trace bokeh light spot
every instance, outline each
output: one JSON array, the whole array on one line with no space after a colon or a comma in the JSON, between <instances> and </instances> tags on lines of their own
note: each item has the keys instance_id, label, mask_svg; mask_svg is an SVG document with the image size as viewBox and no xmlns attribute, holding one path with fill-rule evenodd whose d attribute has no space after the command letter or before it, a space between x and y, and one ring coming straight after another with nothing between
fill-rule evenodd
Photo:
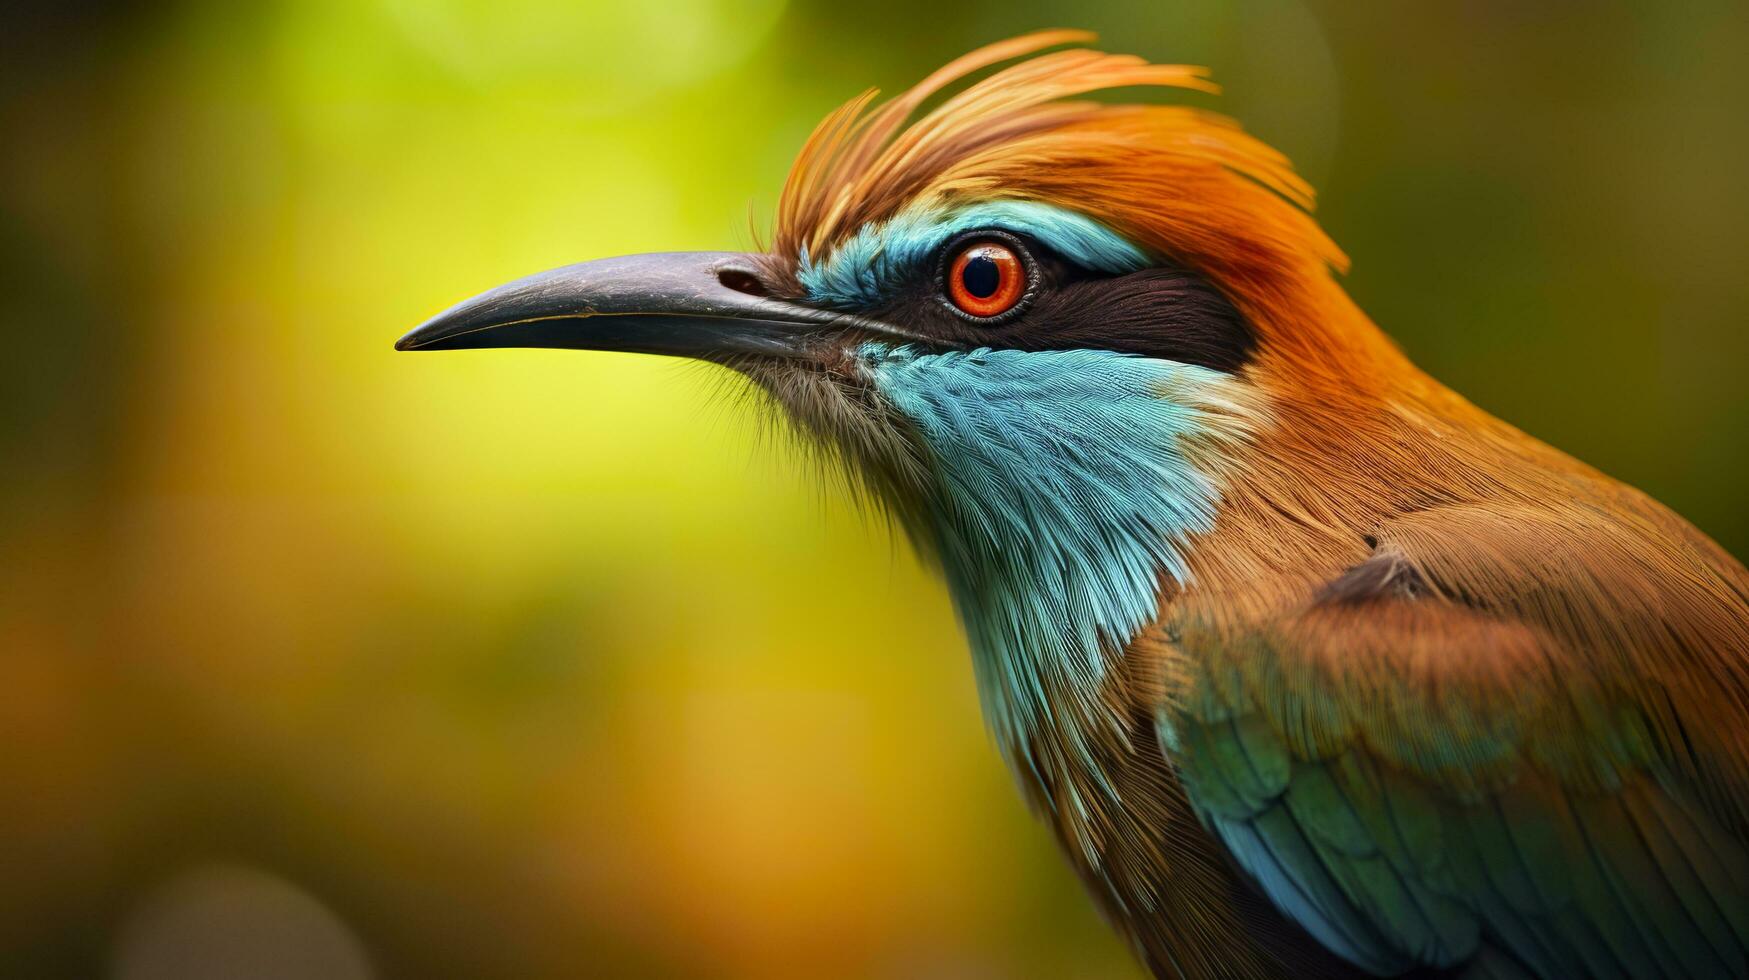
<instances>
[{"instance_id":1,"label":"bokeh light spot","mask_svg":"<svg viewBox=\"0 0 1749 980\"><path fill-rule=\"evenodd\" d=\"M175 875L148 894L126 919L113 954L113 977L120 980L366 980L374 976L365 953L354 933L327 907L307 893L278 876L250 867L216 865L192 868Z\"/></svg>"},{"instance_id":2,"label":"bokeh light spot","mask_svg":"<svg viewBox=\"0 0 1749 980\"><path fill-rule=\"evenodd\" d=\"M588 86L590 101L600 108L604 92L619 101L706 77L741 60L772 26L785 7L784 0L673 0L658 4L637 3L584 5L564 0L515 0L507 3L484 0L381 0L382 8L410 42L450 70L476 84L495 87L555 84Z\"/></svg>"}]
</instances>

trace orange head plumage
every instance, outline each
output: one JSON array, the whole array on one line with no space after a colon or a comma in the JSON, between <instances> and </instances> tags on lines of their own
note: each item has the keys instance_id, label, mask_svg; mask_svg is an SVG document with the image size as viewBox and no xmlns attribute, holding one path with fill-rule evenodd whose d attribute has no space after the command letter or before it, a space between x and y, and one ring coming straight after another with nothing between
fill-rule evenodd
<instances>
[{"instance_id":1,"label":"orange head plumage","mask_svg":"<svg viewBox=\"0 0 1749 980\"><path fill-rule=\"evenodd\" d=\"M1322 361L1359 343L1351 317L1328 318L1330 269L1345 269L1348 260L1312 219L1313 192L1285 157L1218 114L1181 106L1105 104L1075 99L1102 90L1148 85L1217 92L1204 69L1079 49L1037 55L970 85L915 122L910 118L930 97L981 68L1046 48L1093 40L1087 32L1061 30L1036 33L987 46L950 63L907 92L871 110L874 91L855 98L822 121L798 154L780 200L770 268L786 282L797 256L821 257L859 230L910 209L948 209L991 199L1038 201L1076 210L1156 254L1196 270L1218 284L1270 338Z\"/></svg>"}]
</instances>

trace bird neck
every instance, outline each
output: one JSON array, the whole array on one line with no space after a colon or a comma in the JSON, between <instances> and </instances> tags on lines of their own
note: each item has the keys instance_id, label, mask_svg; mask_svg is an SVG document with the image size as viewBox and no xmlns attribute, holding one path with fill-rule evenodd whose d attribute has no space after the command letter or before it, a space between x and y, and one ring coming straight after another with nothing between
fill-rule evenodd
<instances>
[{"instance_id":1,"label":"bird neck","mask_svg":"<svg viewBox=\"0 0 1749 980\"><path fill-rule=\"evenodd\" d=\"M1185 579L1189 538L1212 529L1221 494L1218 461L1233 442L1246 440L1252 417L1242 385L1220 372L1175 362L1096 351L1027 352L1011 350L929 353L870 344L861 351L870 377L886 400L913 423L928 451L931 488L911 511L914 534L937 553L972 647L986 719L1013 765L1037 768L1029 753L1050 726L1069 736L1067 751L1090 760L1088 739L1119 720L1100 695L1123 647L1156 616L1162 581Z\"/></svg>"}]
</instances>

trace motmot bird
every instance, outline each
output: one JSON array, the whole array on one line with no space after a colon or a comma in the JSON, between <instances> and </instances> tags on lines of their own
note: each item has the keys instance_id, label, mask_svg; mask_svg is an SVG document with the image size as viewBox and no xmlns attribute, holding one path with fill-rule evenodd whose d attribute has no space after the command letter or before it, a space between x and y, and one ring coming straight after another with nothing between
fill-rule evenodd
<instances>
[{"instance_id":1,"label":"motmot bird","mask_svg":"<svg viewBox=\"0 0 1749 980\"><path fill-rule=\"evenodd\" d=\"M1136 85L1213 90L1204 70L1096 52L1083 32L1050 30L994 44L958 59L884 105L867 92L829 115L804 144L781 193L770 247L754 253L663 253L604 259L544 272L468 299L405 335L401 350L541 346L698 357L745 375L810 440L831 451L941 571L967 635L987 726L1027 797L1109 918L1157 976L1725 977L1749 975L1749 575L1738 561L1663 505L1484 413L1413 365L1338 285L1348 261L1312 218L1312 191L1280 154L1218 115L1182 106L1087 101L1087 93Z\"/></svg>"}]
</instances>

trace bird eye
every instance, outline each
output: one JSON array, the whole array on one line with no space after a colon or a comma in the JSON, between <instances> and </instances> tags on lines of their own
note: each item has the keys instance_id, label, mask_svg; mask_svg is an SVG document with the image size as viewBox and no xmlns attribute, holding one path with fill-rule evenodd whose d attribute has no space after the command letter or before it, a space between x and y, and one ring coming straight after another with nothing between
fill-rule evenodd
<instances>
[{"instance_id":1,"label":"bird eye","mask_svg":"<svg viewBox=\"0 0 1749 980\"><path fill-rule=\"evenodd\" d=\"M970 242L951 254L945 272L944 290L951 305L967 317L982 321L997 318L1015 309L1027 294L1028 272L1018 249L1002 241L985 238Z\"/></svg>"}]
</instances>

